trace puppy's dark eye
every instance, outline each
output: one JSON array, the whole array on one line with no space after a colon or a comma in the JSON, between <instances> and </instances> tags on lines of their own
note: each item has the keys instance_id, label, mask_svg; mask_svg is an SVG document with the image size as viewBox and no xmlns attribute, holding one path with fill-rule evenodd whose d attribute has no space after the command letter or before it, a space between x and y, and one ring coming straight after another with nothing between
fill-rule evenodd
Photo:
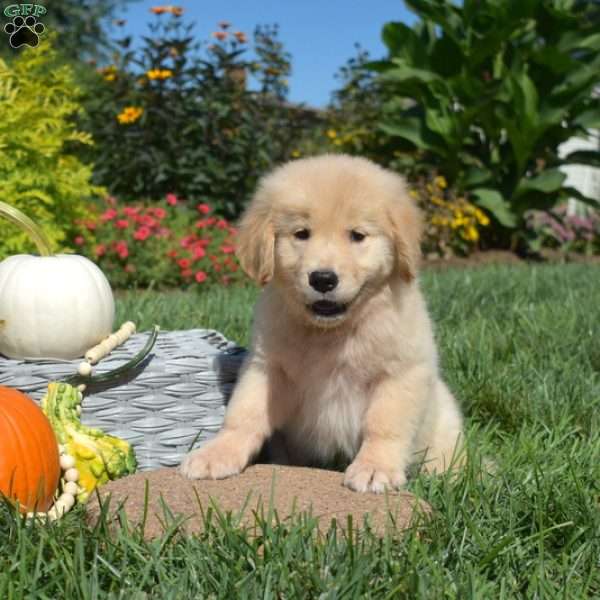
<instances>
[{"instance_id":1,"label":"puppy's dark eye","mask_svg":"<svg viewBox=\"0 0 600 600\"><path fill-rule=\"evenodd\" d=\"M364 240L366 236L366 235L358 231L354 230L353 229L350 233L350 235L351 241L356 242L360 242Z\"/></svg>"},{"instance_id":2,"label":"puppy's dark eye","mask_svg":"<svg viewBox=\"0 0 600 600\"><path fill-rule=\"evenodd\" d=\"M294 236L296 239L303 240L307 240L310 236L310 231L307 229L301 229L294 232Z\"/></svg>"}]
</instances>

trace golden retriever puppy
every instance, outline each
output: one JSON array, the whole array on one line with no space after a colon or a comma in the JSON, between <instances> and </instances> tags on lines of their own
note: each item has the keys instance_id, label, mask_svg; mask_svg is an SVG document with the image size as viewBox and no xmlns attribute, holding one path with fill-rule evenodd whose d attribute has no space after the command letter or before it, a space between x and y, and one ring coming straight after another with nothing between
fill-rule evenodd
<instances>
[{"instance_id":1,"label":"golden retriever puppy","mask_svg":"<svg viewBox=\"0 0 600 600\"><path fill-rule=\"evenodd\" d=\"M265 441L275 434L286 462L302 465L323 465L343 456L349 464L344 477L345 486L357 491L382 492L386 487L397 488L405 484L407 465L424 459L425 468L438 472L448 467L461 436L462 420L456 401L439 376L437 354L431 324L416 276L420 254L420 215L413 201L407 196L403 179L367 160L343 155L328 155L289 162L263 178L239 225L237 255L244 270L264 287L254 313L253 342L228 406L223 427L216 437L184 458L180 471L190 479L223 478L240 473L258 453Z\"/></svg>"}]
</instances>

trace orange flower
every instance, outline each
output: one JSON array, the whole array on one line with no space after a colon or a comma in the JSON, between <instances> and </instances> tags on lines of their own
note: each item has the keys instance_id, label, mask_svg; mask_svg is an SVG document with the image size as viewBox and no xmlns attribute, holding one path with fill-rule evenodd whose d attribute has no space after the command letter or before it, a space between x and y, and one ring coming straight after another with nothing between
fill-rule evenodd
<instances>
[{"instance_id":1,"label":"orange flower","mask_svg":"<svg viewBox=\"0 0 600 600\"><path fill-rule=\"evenodd\" d=\"M157 79L162 80L172 77L173 73L170 69L154 69L147 71L146 75L147 75L148 79L153 80Z\"/></svg>"},{"instance_id":2,"label":"orange flower","mask_svg":"<svg viewBox=\"0 0 600 600\"><path fill-rule=\"evenodd\" d=\"M183 13L183 8L178 6L168 5L164 6L158 6L150 8L150 12L154 14L159 15L169 13L177 17L181 16Z\"/></svg>"},{"instance_id":3,"label":"orange flower","mask_svg":"<svg viewBox=\"0 0 600 600\"><path fill-rule=\"evenodd\" d=\"M224 31L215 31L217 32L213 32L212 35L213 37L220 41L224 41L227 38L228 34L228 33Z\"/></svg>"},{"instance_id":4,"label":"orange flower","mask_svg":"<svg viewBox=\"0 0 600 600\"><path fill-rule=\"evenodd\" d=\"M243 32L237 31L232 35L234 35L239 43L245 43L247 42L247 38L245 34Z\"/></svg>"},{"instance_id":5,"label":"orange flower","mask_svg":"<svg viewBox=\"0 0 600 600\"><path fill-rule=\"evenodd\" d=\"M117 117L119 123L124 124L132 123L136 121L140 118L144 111L144 109L140 107L134 107L130 106L123 109L123 110Z\"/></svg>"}]
</instances>

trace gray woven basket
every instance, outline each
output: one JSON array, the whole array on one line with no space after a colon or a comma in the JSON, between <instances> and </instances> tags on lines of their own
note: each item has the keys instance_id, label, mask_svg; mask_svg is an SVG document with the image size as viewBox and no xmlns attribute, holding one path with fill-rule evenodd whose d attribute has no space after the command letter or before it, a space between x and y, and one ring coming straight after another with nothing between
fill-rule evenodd
<instances>
[{"instance_id":1,"label":"gray woven basket","mask_svg":"<svg viewBox=\"0 0 600 600\"><path fill-rule=\"evenodd\" d=\"M213 437L222 425L225 408L246 352L215 330L194 329L182 331L161 331L152 352L140 366L120 380L103 387L93 387L86 391L82 405L82 422L129 441L134 446L139 470L178 465L187 451ZM63 379L76 373L80 359L71 361L51 360L22 361L4 358L0 354L0 385L17 388L39 402L46 390L48 382ZM93 368L97 374L116 368L131 359L146 344L148 333L140 333L133 336Z\"/></svg>"}]
</instances>

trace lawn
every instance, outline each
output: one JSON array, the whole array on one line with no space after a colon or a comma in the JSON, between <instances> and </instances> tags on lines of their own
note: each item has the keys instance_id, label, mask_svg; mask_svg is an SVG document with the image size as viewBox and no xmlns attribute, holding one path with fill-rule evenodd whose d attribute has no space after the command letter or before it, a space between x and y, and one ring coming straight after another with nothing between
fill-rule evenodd
<instances>
[{"instance_id":1,"label":"lawn","mask_svg":"<svg viewBox=\"0 0 600 600\"><path fill-rule=\"evenodd\" d=\"M347 539L339 529L319 538L310 519L300 518L285 526L264 525L260 536L250 539L234 528L225 516L200 537L180 537L174 528L165 538L144 543L136 531L121 531L111 538L103 526L90 530L78 509L53 526L36 526L14 517L6 506L0 509L0 599L25 598L157 598L507 598L600 598L600 335L598 305L600 294L600 266L571 265L499 267L424 273L423 285L436 325L443 373L463 405L468 427L470 466L456 478L416 476L408 488L434 506L432 521L412 527L401 539L379 539L367 533L359 539ZM155 322L168 329L202 327L216 328L241 344L247 345L252 302L257 292L252 288L228 288L200 294L121 293L118 297L118 320L133 319L145 330ZM495 473L482 476L479 467L482 458L494 461Z\"/></svg>"}]
</instances>

